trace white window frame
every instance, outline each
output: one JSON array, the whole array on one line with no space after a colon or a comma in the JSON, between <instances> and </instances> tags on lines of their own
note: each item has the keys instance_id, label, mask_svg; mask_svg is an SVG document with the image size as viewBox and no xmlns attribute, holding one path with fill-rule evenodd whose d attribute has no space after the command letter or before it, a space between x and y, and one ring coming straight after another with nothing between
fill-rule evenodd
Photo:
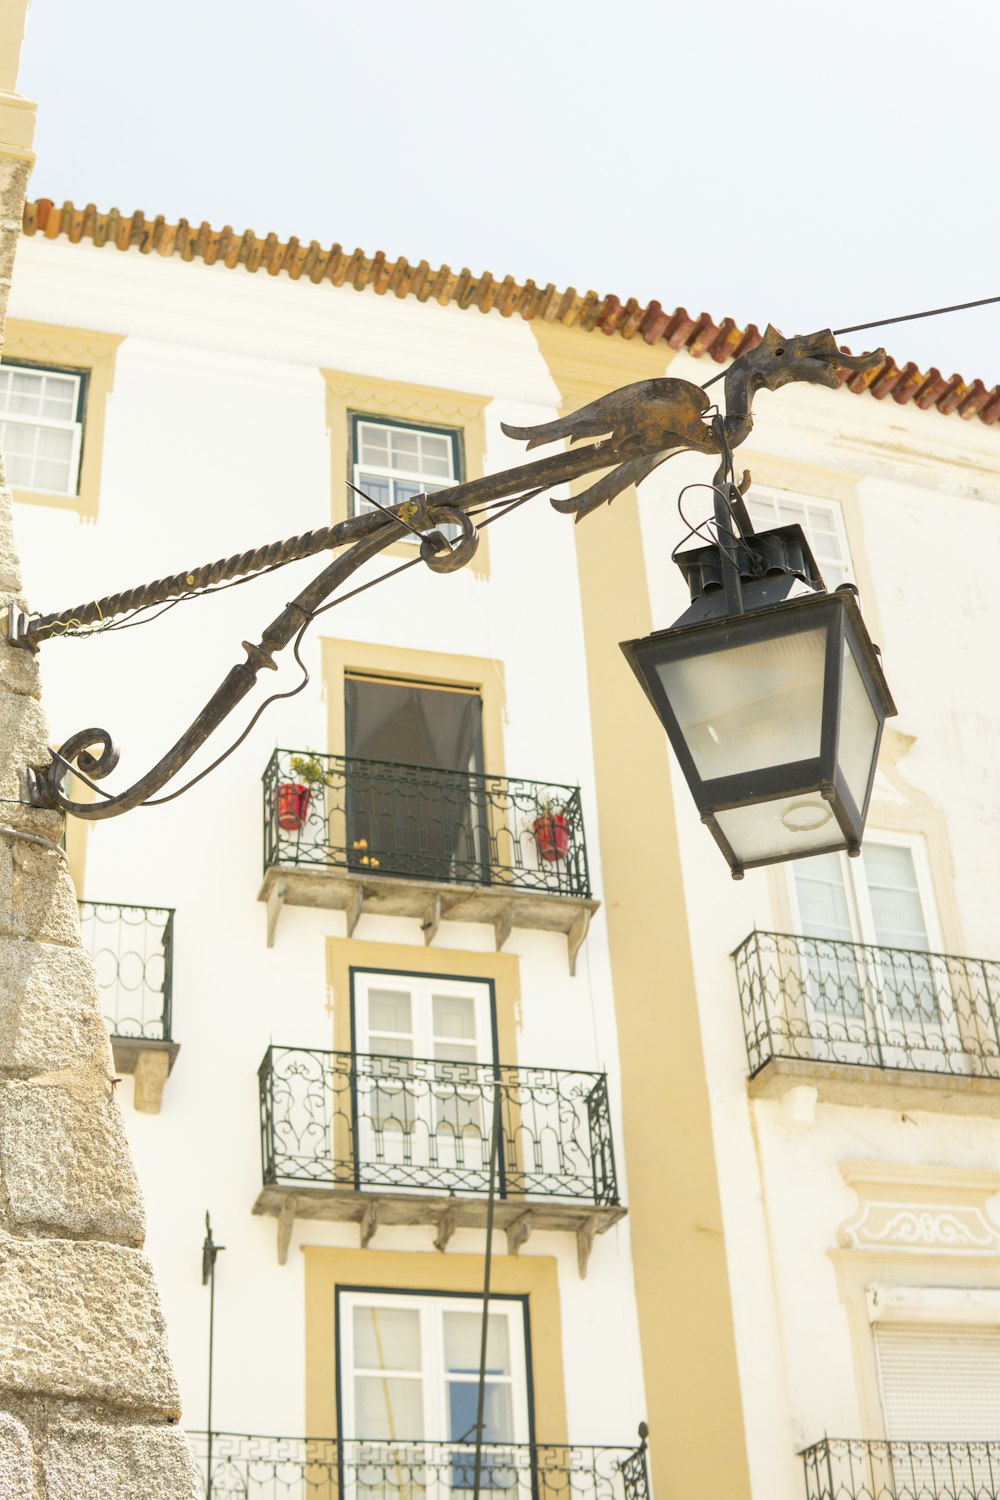
<instances>
[{"instance_id":1,"label":"white window frame","mask_svg":"<svg viewBox=\"0 0 1000 1500\"><path fill-rule=\"evenodd\" d=\"M353 484L363 492L365 488L362 478L362 472L387 480L390 486L390 506L396 504L393 482L399 480L419 487L420 492L431 495L460 482L460 452L457 433L447 429L354 412L351 418L351 455ZM451 475L444 479L425 476L414 470L402 470L369 463L361 464L361 430L366 427L411 432L421 435L445 438L447 442ZM377 508L356 492L351 493L350 516L364 514ZM444 524L439 528L450 541L461 533L460 525ZM401 540L416 546L421 539L408 531Z\"/></svg>"},{"instance_id":2,"label":"white window frame","mask_svg":"<svg viewBox=\"0 0 1000 1500\"><path fill-rule=\"evenodd\" d=\"M4 430L7 424L72 432L67 489L57 489L50 486L30 485L7 477L12 488L29 493L56 494L74 497L79 496L80 466L82 452L83 422L82 404L84 397L86 371L35 364L13 358L0 360L0 369L23 372L41 377L53 376L72 381L74 385L74 419L70 422L42 416L30 416L0 408L0 446L7 447Z\"/></svg>"},{"instance_id":3,"label":"white window frame","mask_svg":"<svg viewBox=\"0 0 1000 1500\"><path fill-rule=\"evenodd\" d=\"M943 952L943 942L926 844L922 836L886 830L868 830L865 836L869 843L906 848L911 854L930 952ZM852 859L841 850L839 856L852 931L852 942L878 946L870 905L863 844L861 854ZM789 897L795 931L802 932L803 921L799 905L793 862L789 862L787 870Z\"/></svg>"},{"instance_id":4,"label":"white window frame","mask_svg":"<svg viewBox=\"0 0 1000 1500\"><path fill-rule=\"evenodd\" d=\"M926 845L922 836L886 830L869 830L866 836L867 843L907 849L911 855L929 954L943 953L944 947ZM878 940L871 909L863 845L861 855L852 859L843 852L838 852L851 930L851 942L877 948L888 948ZM886 1039L896 1023L894 1013L882 1005L885 988L884 977L872 968L866 955L863 972L859 970L857 985L864 1007L858 1018L874 1024L884 1065L906 1066L906 1054L900 1052ZM959 1027L948 978L930 965L942 1041L947 1040L960 1045L951 1053L953 1066L961 1056ZM788 863L787 882L794 931L805 934L792 861ZM824 1018L830 1013L817 1009L805 986L806 1002L811 1013ZM920 1051L910 1042L907 1051ZM808 969L808 961L803 957L803 969Z\"/></svg>"},{"instance_id":5,"label":"white window frame","mask_svg":"<svg viewBox=\"0 0 1000 1500\"><path fill-rule=\"evenodd\" d=\"M382 988L409 994L413 1005L412 1034L415 1059L434 1060L434 1041L447 1042L449 1038L433 1036L433 994L452 995L463 998L470 996L473 1000L476 1025L476 1062L487 1066L495 1062L492 988L489 980L446 977L422 973L355 968L352 972L353 1024L354 1052L362 1054L378 1054L378 1047L371 1044L367 999L371 988Z\"/></svg>"},{"instance_id":6,"label":"white window frame","mask_svg":"<svg viewBox=\"0 0 1000 1500\"><path fill-rule=\"evenodd\" d=\"M802 506L804 514L801 524L827 588L832 592L839 582L856 582L855 571L841 504L838 500L754 484L746 499L754 526L764 530L764 520L753 515L755 505L765 505L774 510L774 514L767 517L766 526L773 527L790 523L781 520L777 513L778 507L783 504ZM842 553L842 559L821 556L814 539L810 517L810 511L822 511L829 516ZM844 576L835 582L829 574L832 567L840 569Z\"/></svg>"},{"instance_id":7,"label":"white window frame","mask_svg":"<svg viewBox=\"0 0 1000 1500\"><path fill-rule=\"evenodd\" d=\"M358 1163L362 1180L369 1165L404 1166L418 1172L422 1166L432 1173L451 1169L484 1171L488 1160L492 1117L490 1092L482 1087L484 1072L496 1064L493 989L489 980L447 978L421 973L352 969L352 1039L354 1056L390 1057L393 1061L375 1067L370 1084L355 1075ZM411 996L412 1086L406 1085L407 1058L385 1052L371 1038L367 1000L371 988L391 989ZM435 1058L434 1043L455 1040L433 1034L433 995L472 997L476 1024L475 1056L466 1063ZM446 1080L440 1088L420 1082L427 1077L427 1063L432 1074ZM472 1067L474 1078L463 1088L463 1067Z\"/></svg>"},{"instance_id":8,"label":"white window frame","mask_svg":"<svg viewBox=\"0 0 1000 1500\"><path fill-rule=\"evenodd\" d=\"M357 1308L378 1307L418 1311L422 1366L419 1374L393 1371L392 1377L420 1379L423 1391L424 1435L400 1434L399 1441L435 1445L446 1450L459 1439L448 1437L447 1376L444 1353L444 1313L452 1310L482 1315L482 1298L477 1296L338 1288L336 1368L343 1440L367 1448L389 1440L359 1438L356 1429L354 1380L357 1375L385 1375L387 1371L358 1368L354 1357L354 1312ZM533 1438L530 1406L526 1304L525 1299L494 1294L490 1301L490 1315L507 1319L511 1372L509 1378L514 1435L506 1441L512 1444L530 1443Z\"/></svg>"}]
</instances>

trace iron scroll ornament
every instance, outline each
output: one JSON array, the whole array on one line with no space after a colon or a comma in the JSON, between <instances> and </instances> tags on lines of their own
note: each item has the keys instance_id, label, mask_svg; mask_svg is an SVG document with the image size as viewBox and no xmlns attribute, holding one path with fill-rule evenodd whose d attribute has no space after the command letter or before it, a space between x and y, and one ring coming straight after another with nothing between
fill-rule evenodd
<instances>
[{"instance_id":1,"label":"iron scroll ornament","mask_svg":"<svg viewBox=\"0 0 1000 1500\"><path fill-rule=\"evenodd\" d=\"M276 669L275 655L297 639L323 605L358 569L408 533L420 532L420 559L435 572L452 572L470 562L478 544L478 530L469 512L503 500L547 490L600 470L607 471L573 497L549 501L558 512L574 515L577 522L683 450L728 457L751 434L755 392L799 382L837 388L839 371L864 372L884 362L884 349L856 356L840 351L830 330L787 338L769 324L759 345L734 360L724 376L725 412L718 415L701 385L666 376L632 383L554 421L527 428L501 424L504 433L533 447L569 438L570 449L385 509L354 516L334 526L50 616L28 618L11 613L5 624L8 643L32 650L56 633L178 597L210 581L250 574L326 550L347 547L268 624L258 643L242 642L247 658L232 668L198 716L157 764L127 790L111 796L95 784L115 770L120 754L109 733L97 727L80 732L63 744L47 766L28 769L28 797L33 806L58 809L89 821L113 817L149 802L181 770L254 687L260 671ZM83 804L66 797L63 781L72 769L104 799ZM738 489L728 485L724 505L744 535L753 531ZM452 543L435 527L445 522L461 526L461 535ZM715 481L725 480L725 460Z\"/></svg>"}]
</instances>

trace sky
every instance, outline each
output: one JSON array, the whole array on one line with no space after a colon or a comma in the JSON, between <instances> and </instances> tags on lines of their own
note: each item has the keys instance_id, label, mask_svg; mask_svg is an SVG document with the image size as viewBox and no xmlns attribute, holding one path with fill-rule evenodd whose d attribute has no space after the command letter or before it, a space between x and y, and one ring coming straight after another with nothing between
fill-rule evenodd
<instances>
[{"instance_id":1,"label":"sky","mask_svg":"<svg viewBox=\"0 0 1000 1500\"><path fill-rule=\"evenodd\" d=\"M796 332L833 328L999 293L996 115L1000 10L993 0L526 0L378 0L168 0L32 0L18 86L39 109L31 195L244 229L462 267L637 299ZM897 359L1000 382L1000 305L853 337L852 348L883 343Z\"/></svg>"}]
</instances>

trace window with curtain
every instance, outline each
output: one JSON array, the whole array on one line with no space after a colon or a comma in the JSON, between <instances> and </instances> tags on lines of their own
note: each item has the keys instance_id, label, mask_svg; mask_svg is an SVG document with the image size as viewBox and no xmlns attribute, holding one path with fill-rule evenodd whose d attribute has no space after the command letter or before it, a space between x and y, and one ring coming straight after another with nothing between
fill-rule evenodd
<instances>
[{"instance_id":1,"label":"window with curtain","mask_svg":"<svg viewBox=\"0 0 1000 1500\"><path fill-rule=\"evenodd\" d=\"M446 881L486 881L489 846L488 812L483 774L482 702L478 689L348 673L345 688L346 753L349 758L347 808L350 842L359 866L390 873Z\"/></svg>"},{"instance_id":2,"label":"window with curtain","mask_svg":"<svg viewBox=\"0 0 1000 1500\"><path fill-rule=\"evenodd\" d=\"M372 1460L379 1444L423 1445L427 1487L443 1491L472 1489L472 1452L477 1414L482 1305L478 1297L350 1290L342 1287L337 1294L337 1373L342 1443L359 1464ZM496 1294L491 1299L488 1320L484 1414L484 1490L511 1490L517 1479L503 1452L504 1446L532 1442L527 1371L527 1299ZM386 1454L380 1493L392 1480L391 1452ZM399 1483L413 1482L402 1469Z\"/></svg>"}]
</instances>

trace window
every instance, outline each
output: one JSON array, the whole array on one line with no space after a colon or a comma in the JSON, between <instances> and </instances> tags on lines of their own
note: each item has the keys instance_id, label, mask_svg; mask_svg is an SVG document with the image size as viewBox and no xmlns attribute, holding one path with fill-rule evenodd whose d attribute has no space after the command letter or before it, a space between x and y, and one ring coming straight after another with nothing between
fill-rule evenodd
<instances>
[{"instance_id":1,"label":"window","mask_svg":"<svg viewBox=\"0 0 1000 1500\"><path fill-rule=\"evenodd\" d=\"M979 1441L1000 1439L1000 1328L942 1327L888 1323L873 1328L887 1438L894 1440L954 1439Z\"/></svg>"},{"instance_id":2,"label":"window","mask_svg":"<svg viewBox=\"0 0 1000 1500\"><path fill-rule=\"evenodd\" d=\"M13 488L74 497L78 492L87 375L85 371L6 362L0 365L0 442L5 456L9 483Z\"/></svg>"},{"instance_id":3,"label":"window","mask_svg":"<svg viewBox=\"0 0 1000 1500\"><path fill-rule=\"evenodd\" d=\"M351 977L355 1073L353 1109L357 1123L358 1185L399 1181L436 1191L487 1190L492 1112L492 1066L495 1055L492 987L488 982L439 976L354 970Z\"/></svg>"},{"instance_id":4,"label":"window","mask_svg":"<svg viewBox=\"0 0 1000 1500\"><path fill-rule=\"evenodd\" d=\"M797 926L803 937L817 940L803 949L804 988L809 1007L831 1039L848 1039L876 1052L876 1057L852 1058L845 1053L840 1060L878 1061L891 1066L912 1066L928 1061L924 1054L950 1050L948 1039L957 1040L947 974L926 955L941 947L923 846L885 835L867 839L859 859L829 853L789 864Z\"/></svg>"},{"instance_id":5,"label":"window","mask_svg":"<svg viewBox=\"0 0 1000 1500\"><path fill-rule=\"evenodd\" d=\"M845 581L853 581L850 555L840 504L834 500L823 500L780 491L770 491L753 486L746 501L754 527L764 529L795 523L802 526L828 590L832 591Z\"/></svg>"},{"instance_id":6,"label":"window","mask_svg":"<svg viewBox=\"0 0 1000 1500\"><path fill-rule=\"evenodd\" d=\"M352 418L353 484L384 507L391 508L422 493L431 495L458 482L461 476L458 432L442 429L426 428L377 418L356 416ZM352 514L361 514L376 508L359 494L352 493ZM446 535L455 536L461 531L458 526L442 527ZM406 539L414 543L418 540L410 532Z\"/></svg>"},{"instance_id":7,"label":"window","mask_svg":"<svg viewBox=\"0 0 1000 1500\"><path fill-rule=\"evenodd\" d=\"M396 974L359 970L353 973L354 1032L356 1051L398 1057L429 1059L443 1063L470 1064L493 1062L490 983L414 974Z\"/></svg>"},{"instance_id":8,"label":"window","mask_svg":"<svg viewBox=\"0 0 1000 1500\"><path fill-rule=\"evenodd\" d=\"M345 730L348 765L346 792L347 827L351 861L359 867L379 869L380 873L446 881L488 882L488 821L483 774L482 696L478 689L348 673L345 677Z\"/></svg>"},{"instance_id":9,"label":"window","mask_svg":"<svg viewBox=\"0 0 1000 1500\"><path fill-rule=\"evenodd\" d=\"M482 1304L478 1297L409 1294L337 1288L337 1379L346 1462L372 1466L371 1483L382 1497L397 1486L412 1494L414 1476L398 1451L385 1453L387 1443L421 1449L412 1457L427 1464L420 1490L439 1494L472 1489L472 1445L475 1441ZM487 1342L483 1489L511 1491L519 1481L510 1456L497 1446L532 1442L527 1373L528 1355L527 1306L524 1298L494 1294L490 1303ZM365 1468L359 1468L359 1490L364 1480ZM456 1453L453 1444L471 1445Z\"/></svg>"},{"instance_id":10,"label":"window","mask_svg":"<svg viewBox=\"0 0 1000 1500\"><path fill-rule=\"evenodd\" d=\"M491 396L324 368L325 408L330 441L332 517L335 523L368 509L344 481L366 488L359 475L379 488L369 490L382 504L387 491L405 500L407 481L409 493L435 492L454 483L482 476L485 471L486 443L485 415ZM484 531L467 571L483 580L489 576L489 531ZM415 544L414 538L390 543L389 555L412 556ZM424 439L413 444L413 436Z\"/></svg>"}]
</instances>

